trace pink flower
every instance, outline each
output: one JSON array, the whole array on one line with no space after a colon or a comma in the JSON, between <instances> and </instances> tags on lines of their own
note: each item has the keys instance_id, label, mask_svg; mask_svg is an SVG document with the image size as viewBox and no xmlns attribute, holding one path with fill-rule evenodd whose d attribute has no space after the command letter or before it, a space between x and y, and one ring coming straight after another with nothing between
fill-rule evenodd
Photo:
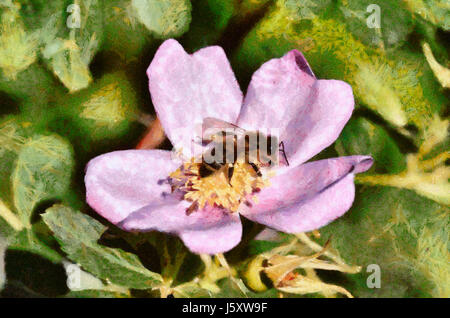
<instances>
[{"instance_id":1,"label":"pink flower","mask_svg":"<svg viewBox=\"0 0 450 318\"><path fill-rule=\"evenodd\" d=\"M206 47L189 56L176 40L167 40L160 46L147 72L153 104L168 138L179 149L190 149L194 127L208 117L218 118L249 130L256 130L266 127L280 128L280 138L284 143L289 163L264 171L264 177L255 176L245 165L235 168L232 180L232 186L215 174L207 178L192 177L188 185L180 165L187 166L170 152L161 150L134 150L116 151L99 156L89 162L85 178L87 203L102 216L127 231L160 231L178 235L192 252L213 254L228 251L239 243L243 231L239 215L277 230L288 233L298 233L317 229L343 215L352 205L355 193L354 174L368 170L374 161L368 156L349 156L311 162L306 161L334 142L350 117L354 106L353 90L347 83L336 80L317 80L300 51L292 50L282 57L265 62L254 74L244 98L223 50L218 46ZM197 204L197 209L187 214L187 210Z\"/></svg>"}]
</instances>

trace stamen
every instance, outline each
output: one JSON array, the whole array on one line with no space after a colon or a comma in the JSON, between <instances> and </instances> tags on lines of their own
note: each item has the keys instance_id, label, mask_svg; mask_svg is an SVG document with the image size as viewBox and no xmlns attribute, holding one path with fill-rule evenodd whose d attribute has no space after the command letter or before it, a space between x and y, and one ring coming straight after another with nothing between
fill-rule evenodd
<instances>
[{"instance_id":1,"label":"stamen","mask_svg":"<svg viewBox=\"0 0 450 318\"><path fill-rule=\"evenodd\" d=\"M228 181L228 164L223 165L222 167L206 177L201 177L199 171L202 163L196 163L192 158L191 162L185 164L171 174L170 177L176 185L173 191L180 190L184 192L184 199L194 203L186 210L187 214L193 213L196 209L201 209L208 205L222 208L231 212L236 212L241 203L251 206L251 200L256 201L251 197L268 184L268 180L261 173L257 173L252 165L244 162L235 162L234 166L232 178Z\"/></svg>"}]
</instances>

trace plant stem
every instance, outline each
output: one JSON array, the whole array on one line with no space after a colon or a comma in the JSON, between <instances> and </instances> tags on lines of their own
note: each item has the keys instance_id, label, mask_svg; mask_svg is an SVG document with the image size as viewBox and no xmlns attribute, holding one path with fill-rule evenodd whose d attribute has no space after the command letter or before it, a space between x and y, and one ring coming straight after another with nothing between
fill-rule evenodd
<instances>
[{"instance_id":1,"label":"plant stem","mask_svg":"<svg viewBox=\"0 0 450 318\"><path fill-rule=\"evenodd\" d=\"M18 217L0 200L0 217L2 217L13 229L17 231L21 231L24 227L24 226Z\"/></svg>"}]
</instances>

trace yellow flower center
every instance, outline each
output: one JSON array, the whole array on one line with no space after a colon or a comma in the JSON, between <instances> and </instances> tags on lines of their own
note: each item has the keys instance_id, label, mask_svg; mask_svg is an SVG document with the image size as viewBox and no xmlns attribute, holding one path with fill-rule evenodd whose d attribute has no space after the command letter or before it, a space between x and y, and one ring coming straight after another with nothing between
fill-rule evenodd
<instances>
[{"instance_id":1,"label":"yellow flower center","mask_svg":"<svg viewBox=\"0 0 450 318\"><path fill-rule=\"evenodd\" d=\"M202 163L195 163L192 159L191 162L185 164L170 175L170 177L177 186L173 187L173 191L180 188L184 193L184 199L193 203L192 210L186 212L193 212L198 208L202 209L207 205L220 207L233 212L237 211L241 203L251 205L252 195L258 192L264 187L268 185L268 179L263 176L259 176L257 172L253 166L244 162L237 162L233 164L226 164L211 174L205 177L201 176L199 171ZM233 172L231 178L229 178L229 167L233 165Z\"/></svg>"}]
</instances>

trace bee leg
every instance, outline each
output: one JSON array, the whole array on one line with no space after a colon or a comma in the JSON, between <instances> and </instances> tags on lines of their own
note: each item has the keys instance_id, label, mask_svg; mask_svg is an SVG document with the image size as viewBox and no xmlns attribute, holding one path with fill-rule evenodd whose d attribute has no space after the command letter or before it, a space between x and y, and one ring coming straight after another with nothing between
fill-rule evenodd
<instances>
[{"instance_id":1,"label":"bee leg","mask_svg":"<svg viewBox=\"0 0 450 318\"><path fill-rule=\"evenodd\" d=\"M286 161L286 162L289 167L289 162L287 158L285 150L284 143L282 140L279 144L280 150L282 152L283 156Z\"/></svg>"},{"instance_id":2,"label":"bee leg","mask_svg":"<svg viewBox=\"0 0 450 318\"><path fill-rule=\"evenodd\" d=\"M234 167L233 165L229 165L228 168L227 172L228 176L227 175L229 184L232 188L231 180L234 172Z\"/></svg>"},{"instance_id":3,"label":"bee leg","mask_svg":"<svg viewBox=\"0 0 450 318\"><path fill-rule=\"evenodd\" d=\"M254 163L249 163L259 177L262 177L262 174L258 166Z\"/></svg>"},{"instance_id":4,"label":"bee leg","mask_svg":"<svg viewBox=\"0 0 450 318\"><path fill-rule=\"evenodd\" d=\"M157 182L158 185L169 184L169 179L167 178L165 179L159 179Z\"/></svg>"},{"instance_id":5,"label":"bee leg","mask_svg":"<svg viewBox=\"0 0 450 318\"><path fill-rule=\"evenodd\" d=\"M198 209L198 203L196 202L192 203L186 210L186 215L188 216Z\"/></svg>"},{"instance_id":6,"label":"bee leg","mask_svg":"<svg viewBox=\"0 0 450 318\"><path fill-rule=\"evenodd\" d=\"M198 135L195 139L191 139L191 143L192 142L198 145L205 146L206 146L211 143L211 140L209 140L202 138L199 136Z\"/></svg>"}]
</instances>

